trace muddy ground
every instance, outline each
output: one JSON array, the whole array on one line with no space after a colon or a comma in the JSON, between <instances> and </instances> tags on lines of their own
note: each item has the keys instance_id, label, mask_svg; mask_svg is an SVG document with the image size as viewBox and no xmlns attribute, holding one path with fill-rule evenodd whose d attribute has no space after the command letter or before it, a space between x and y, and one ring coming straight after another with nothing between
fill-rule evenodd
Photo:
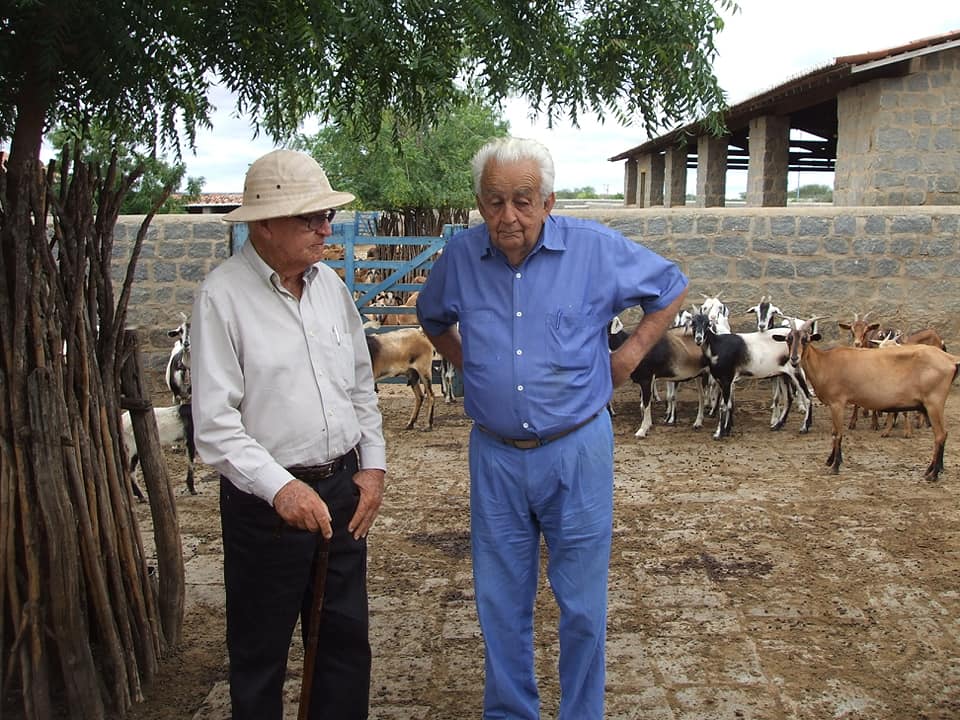
<instances>
[{"instance_id":1,"label":"muddy ground","mask_svg":"<svg viewBox=\"0 0 960 720\"><path fill-rule=\"evenodd\" d=\"M647 440L633 437L640 420L639 390L633 385L616 392L616 504L610 587L607 718L656 720L733 719L782 720L959 718L960 706L960 445L948 440L945 472L935 485L921 479L933 449L930 429L882 439L863 422L844 439L844 464L838 477L825 471L831 430L825 408L816 407L812 433L799 436L800 415L795 411L783 432L767 430L769 387L760 383L741 388L733 438L713 441L713 425L696 432L690 426L695 410L691 388L682 390L678 427L655 426ZM467 420L461 406L437 403L435 429L403 431L413 400L405 387L380 386L391 467L383 509L371 535L369 580L374 657L371 718L383 720L456 720L480 716L483 651L474 612L468 538ZM168 462L176 485L188 584L185 639L131 715L135 720L228 719L216 475L202 465L196 497L184 492L182 453L170 453ZM555 717L558 700L556 610L543 578L537 609L536 657L544 718ZM288 717L295 719L300 657L299 641L295 641L290 667ZM960 439L960 388L948 400L948 426ZM149 509L142 505L142 530L150 545Z\"/></svg>"}]
</instances>

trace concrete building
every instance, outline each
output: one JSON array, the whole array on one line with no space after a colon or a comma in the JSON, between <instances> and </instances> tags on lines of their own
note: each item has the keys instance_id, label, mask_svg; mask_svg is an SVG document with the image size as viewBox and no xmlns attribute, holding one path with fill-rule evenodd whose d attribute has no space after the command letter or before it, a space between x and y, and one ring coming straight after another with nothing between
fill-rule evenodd
<instances>
[{"instance_id":1,"label":"concrete building","mask_svg":"<svg viewBox=\"0 0 960 720\"><path fill-rule=\"evenodd\" d=\"M727 170L747 170L746 206L759 207L786 206L789 171L833 171L835 206L960 205L960 30L884 50L836 58L834 62L793 79L729 108L724 116L728 134L720 138L708 134L702 120L689 124L608 159L624 162L624 205L638 207L673 207L686 205L687 170L696 170L696 207L724 206Z\"/></svg>"}]
</instances>

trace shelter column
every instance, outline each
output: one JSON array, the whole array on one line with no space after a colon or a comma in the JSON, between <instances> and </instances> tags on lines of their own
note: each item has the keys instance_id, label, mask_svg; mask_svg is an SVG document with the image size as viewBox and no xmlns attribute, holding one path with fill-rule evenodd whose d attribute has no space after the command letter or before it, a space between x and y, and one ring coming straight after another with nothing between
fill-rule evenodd
<instances>
[{"instance_id":1,"label":"shelter column","mask_svg":"<svg viewBox=\"0 0 960 720\"><path fill-rule=\"evenodd\" d=\"M696 203L698 207L721 207L725 205L725 196L728 136L716 137L709 135L703 135L698 138L697 183L697 199Z\"/></svg>"},{"instance_id":2,"label":"shelter column","mask_svg":"<svg viewBox=\"0 0 960 720\"><path fill-rule=\"evenodd\" d=\"M665 207L684 206L686 201L687 151L687 145L681 146L672 146L665 151L665 178L664 182L666 197Z\"/></svg>"},{"instance_id":3,"label":"shelter column","mask_svg":"<svg viewBox=\"0 0 960 720\"><path fill-rule=\"evenodd\" d=\"M747 206L786 206L789 160L789 140L790 124L789 117L781 116L766 116L751 119L749 129L749 157L747 187Z\"/></svg>"},{"instance_id":4,"label":"shelter column","mask_svg":"<svg viewBox=\"0 0 960 720\"><path fill-rule=\"evenodd\" d=\"M634 206L643 201L642 197L638 196L638 162L636 158L628 158L624 164L624 204L627 206Z\"/></svg>"},{"instance_id":5,"label":"shelter column","mask_svg":"<svg viewBox=\"0 0 960 720\"><path fill-rule=\"evenodd\" d=\"M659 153L646 156L646 162L647 171L645 175L641 175L642 181L643 207L664 206L665 159L663 154Z\"/></svg>"}]
</instances>

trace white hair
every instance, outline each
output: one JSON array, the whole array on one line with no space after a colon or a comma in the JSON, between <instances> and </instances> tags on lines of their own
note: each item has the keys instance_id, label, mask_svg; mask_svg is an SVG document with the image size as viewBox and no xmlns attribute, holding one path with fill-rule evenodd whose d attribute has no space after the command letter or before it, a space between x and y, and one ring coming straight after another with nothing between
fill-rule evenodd
<instances>
[{"instance_id":1,"label":"white hair","mask_svg":"<svg viewBox=\"0 0 960 720\"><path fill-rule=\"evenodd\" d=\"M547 147L535 139L508 137L501 137L490 141L480 148L474 156L471 163L475 195L480 195L482 173L489 162L494 161L500 164L531 160L536 162L540 171L540 191L542 200L546 200L553 191L555 173L553 159Z\"/></svg>"}]
</instances>

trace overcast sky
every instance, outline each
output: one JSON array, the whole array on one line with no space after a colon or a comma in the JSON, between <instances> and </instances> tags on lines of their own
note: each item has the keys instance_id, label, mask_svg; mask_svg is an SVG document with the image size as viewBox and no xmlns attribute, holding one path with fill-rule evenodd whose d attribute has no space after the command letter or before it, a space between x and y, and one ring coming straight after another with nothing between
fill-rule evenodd
<instances>
[{"instance_id":1,"label":"overcast sky","mask_svg":"<svg viewBox=\"0 0 960 720\"><path fill-rule=\"evenodd\" d=\"M717 39L719 53L714 68L729 103L734 104L796 76L832 62L836 57L887 48L960 28L960 3L949 0L739 0L740 13L726 16L726 26ZM565 123L548 131L543 123L533 125L528 121L526 104L511 102L505 114L514 135L538 138L551 149L556 165L555 189L569 189L591 185L600 193L623 191L623 162L611 163L606 159L649 139L640 127L624 128L612 122L601 125L595 118L584 119L579 130ZM241 192L243 177L250 162L274 147L271 141L262 137L255 139L248 121L234 117L231 97L222 91L212 98L219 109L212 118L213 130L198 133L196 155L186 155L187 175L205 177L204 192ZM799 179L804 185L824 181L811 172ZM735 196L739 180L728 178L728 196ZM790 182L792 188L799 178L792 172Z\"/></svg>"}]
</instances>

